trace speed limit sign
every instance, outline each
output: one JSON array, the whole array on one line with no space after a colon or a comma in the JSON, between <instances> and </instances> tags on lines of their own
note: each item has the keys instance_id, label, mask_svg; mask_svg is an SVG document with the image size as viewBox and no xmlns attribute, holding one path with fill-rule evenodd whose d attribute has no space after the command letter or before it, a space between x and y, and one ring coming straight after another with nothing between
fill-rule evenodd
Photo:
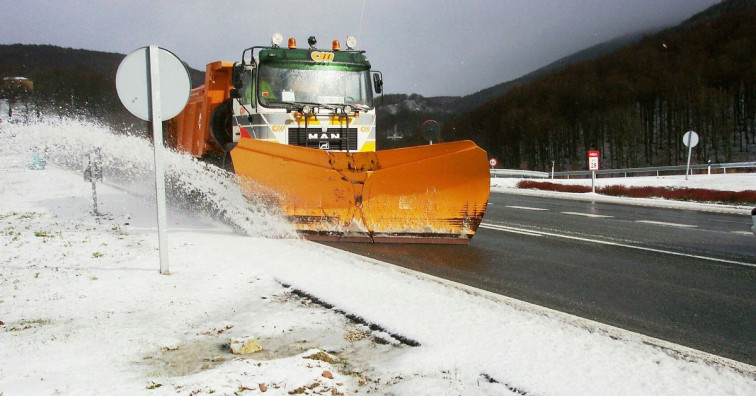
<instances>
[{"instance_id":1,"label":"speed limit sign","mask_svg":"<svg viewBox=\"0 0 756 396\"><path fill-rule=\"evenodd\" d=\"M497 160L495 158L491 158L489 161L489 163L492 168L496 166L497 164Z\"/></svg>"}]
</instances>

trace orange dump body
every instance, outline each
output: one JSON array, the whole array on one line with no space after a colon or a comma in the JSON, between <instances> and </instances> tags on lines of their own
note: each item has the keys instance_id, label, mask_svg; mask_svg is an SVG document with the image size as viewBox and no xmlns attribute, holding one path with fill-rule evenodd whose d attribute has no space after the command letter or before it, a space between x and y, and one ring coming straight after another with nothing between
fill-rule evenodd
<instances>
[{"instance_id":1,"label":"orange dump body","mask_svg":"<svg viewBox=\"0 0 756 396\"><path fill-rule=\"evenodd\" d=\"M169 145L177 150L185 152L197 157L201 157L210 152L222 153L223 151L213 140L210 130L210 116L215 108L230 97L232 67L234 63L217 61L207 65L205 84L192 90L187 105L182 112L170 121L169 136Z\"/></svg>"}]
</instances>

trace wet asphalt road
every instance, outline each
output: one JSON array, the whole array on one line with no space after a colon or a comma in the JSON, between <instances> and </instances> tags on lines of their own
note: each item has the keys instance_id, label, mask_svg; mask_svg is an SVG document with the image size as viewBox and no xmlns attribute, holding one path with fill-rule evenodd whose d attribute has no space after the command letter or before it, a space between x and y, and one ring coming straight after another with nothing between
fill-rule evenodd
<instances>
[{"instance_id":1,"label":"wet asphalt road","mask_svg":"<svg viewBox=\"0 0 756 396\"><path fill-rule=\"evenodd\" d=\"M750 216L548 198L496 193L492 193L484 222L469 246L439 245L331 243L328 245L500 294L669 341L756 366L756 237L749 230L752 223Z\"/></svg>"}]
</instances>

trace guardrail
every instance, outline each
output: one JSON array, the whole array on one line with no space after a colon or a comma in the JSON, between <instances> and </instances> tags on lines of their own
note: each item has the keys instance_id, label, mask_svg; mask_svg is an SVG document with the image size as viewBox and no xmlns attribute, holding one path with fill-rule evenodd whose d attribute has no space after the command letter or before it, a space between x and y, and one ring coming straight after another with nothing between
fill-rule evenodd
<instances>
[{"instance_id":1,"label":"guardrail","mask_svg":"<svg viewBox=\"0 0 756 396\"><path fill-rule=\"evenodd\" d=\"M491 177L545 178L579 176L591 177L591 171L565 171L550 173L552 172L543 172L523 170L497 169L491 169ZM636 168L614 169L604 169L596 171L596 175L613 175L624 174L625 178L629 174L647 173L652 175L655 173L657 177L663 172L685 172L687 165L675 165L673 166L665 166ZM712 169L721 169L726 174L727 169L746 168L756 168L756 162L739 162L735 163L700 164L690 165L690 170L700 170L705 169L710 174Z\"/></svg>"},{"instance_id":2,"label":"guardrail","mask_svg":"<svg viewBox=\"0 0 756 396\"><path fill-rule=\"evenodd\" d=\"M514 177L523 178L548 178L550 175L550 173L544 172L524 170L504 169L491 169L491 177L514 178Z\"/></svg>"}]
</instances>

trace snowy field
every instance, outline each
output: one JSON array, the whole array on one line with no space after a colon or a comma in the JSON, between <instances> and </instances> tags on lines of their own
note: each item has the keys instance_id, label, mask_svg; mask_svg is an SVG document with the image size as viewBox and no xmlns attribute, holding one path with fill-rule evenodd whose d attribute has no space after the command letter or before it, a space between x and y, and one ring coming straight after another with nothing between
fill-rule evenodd
<instances>
[{"instance_id":1,"label":"snowy field","mask_svg":"<svg viewBox=\"0 0 756 396\"><path fill-rule=\"evenodd\" d=\"M61 394L230 395L236 394L545 395L756 395L756 368L339 251L295 238L290 228L274 212L244 200L228 177L186 156L168 154L167 173L172 186L168 238L171 275L160 275L154 200L150 195L152 150L146 140L110 134L106 128L87 122L55 119L24 125L0 121L0 384L1 396ZM83 157L99 146L105 166L104 184L97 185L99 215L93 214L92 185L82 179ZM229 343L257 339L263 351L248 355L231 354ZM45 169L30 169L35 153L47 153ZM507 189L508 179L495 179L493 189Z\"/></svg>"}]
</instances>

